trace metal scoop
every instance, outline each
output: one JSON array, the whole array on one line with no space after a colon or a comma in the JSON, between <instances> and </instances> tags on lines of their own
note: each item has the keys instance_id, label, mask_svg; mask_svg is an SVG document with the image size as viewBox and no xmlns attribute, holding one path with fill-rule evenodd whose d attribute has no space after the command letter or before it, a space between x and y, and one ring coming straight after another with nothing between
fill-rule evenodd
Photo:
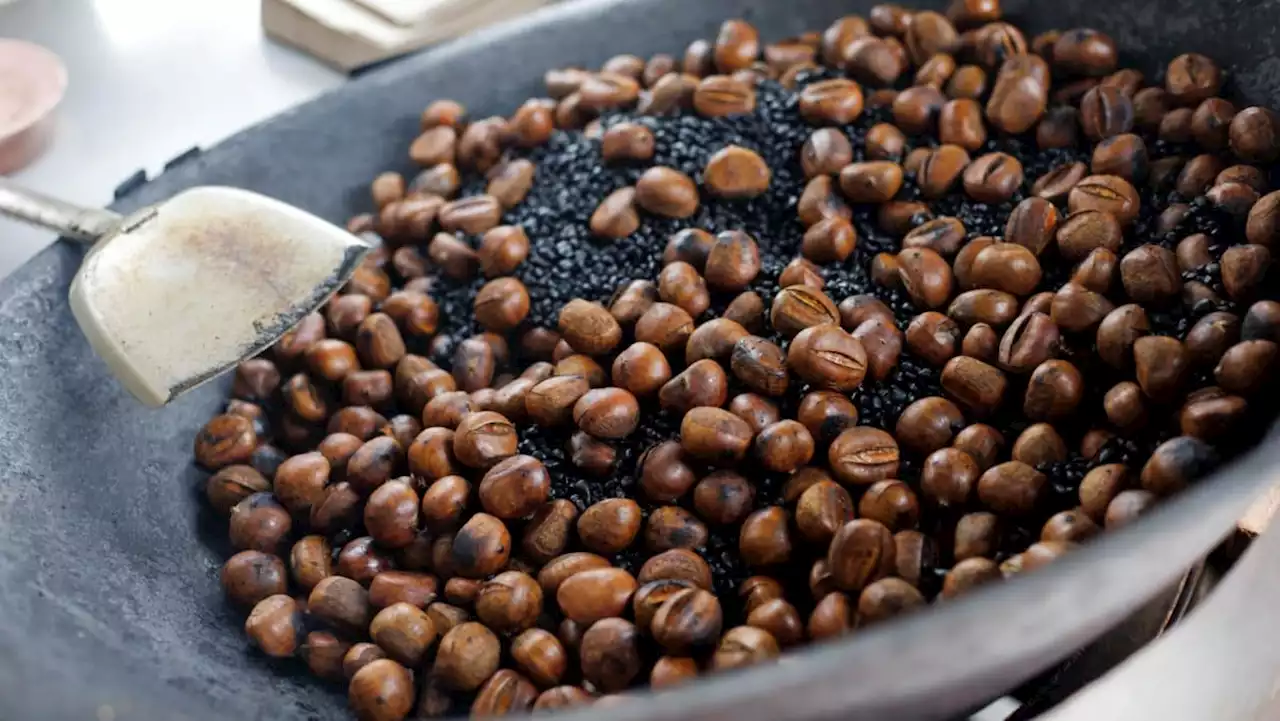
<instances>
[{"instance_id":1,"label":"metal scoop","mask_svg":"<svg viewBox=\"0 0 1280 721\"><path fill-rule=\"evenodd\" d=\"M131 393L148 406L161 406L268 347L307 314L318 308L349 279L371 247L350 233L302 210L256 193L227 187L196 187L125 217L109 211L79 207L24 189L0 177L0 213L93 245L72 282L69 298L73 314L92 347Z\"/></svg>"}]
</instances>

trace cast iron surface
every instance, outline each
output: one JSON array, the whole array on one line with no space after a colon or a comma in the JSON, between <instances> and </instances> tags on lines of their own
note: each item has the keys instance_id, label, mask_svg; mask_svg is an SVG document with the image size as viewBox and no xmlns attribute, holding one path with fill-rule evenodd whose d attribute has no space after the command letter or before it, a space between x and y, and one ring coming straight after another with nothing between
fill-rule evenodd
<instances>
[{"instance_id":1,"label":"cast iron surface","mask_svg":"<svg viewBox=\"0 0 1280 721\"><path fill-rule=\"evenodd\" d=\"M193 434L221 405L227 384L214 384L160 412L143 409L115 384L76 331L64 296L83 251L59 242L0 284L0 522L0 718L15 721L73 718L158 719L349 719L341 694L311 681L294 666L273 664L247 651L238 615L225 607L215 574L226 553L224 521L204 511L198 495L203 475L189 462ZM609 716L620 719L937 718L971 706L1015 686L1086 643L1174 581L1229 529L1252 495L1274 479L1280 447L1272 442L1157 510L1141 523L1079 551L1051 569L835 644L788 657L780 663L613 708ZM428 99L456 97L480 115L510 112L520 99L539 94L542 69L569 64L596 65L617 52L680 51L692 38L710 36L725 16L746 16L774 39L824 25L841 14L866 11L870 0L594 0L554 8L518 24L489 31L380 70L330 95L267 122L173 168L120 201L119 210L130 210L195 184L224 183L263 192L339 221L365 206L367 182L378 170L405 166L405 150ZM1149 75L1177 52L1196 49L1228 64L1237 96L1280 107L1280 60L1276 60L1278 0L1086 0L1076 3L1008 1L1009 14L1031 30L1087 24L1106 29Z\"/></svg>"}]
</instances>

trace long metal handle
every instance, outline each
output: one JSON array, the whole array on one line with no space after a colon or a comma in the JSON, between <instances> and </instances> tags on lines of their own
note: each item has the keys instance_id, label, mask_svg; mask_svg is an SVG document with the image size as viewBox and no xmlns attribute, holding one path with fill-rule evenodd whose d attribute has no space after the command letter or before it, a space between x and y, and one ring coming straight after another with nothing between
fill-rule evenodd
<instances>
[{"instance_id":1,"label":"long metal handle","mask_svg":"<svg viewBox=\"0 0 1280 721\"><path fill-rule=\"evenodd\" d=\"M0 176L0 214L33 225L53 230L64 236L88 243L92 243L117 228L123 217L111 211L78 206L23 187Z\"/></svg>"}]
</instances>

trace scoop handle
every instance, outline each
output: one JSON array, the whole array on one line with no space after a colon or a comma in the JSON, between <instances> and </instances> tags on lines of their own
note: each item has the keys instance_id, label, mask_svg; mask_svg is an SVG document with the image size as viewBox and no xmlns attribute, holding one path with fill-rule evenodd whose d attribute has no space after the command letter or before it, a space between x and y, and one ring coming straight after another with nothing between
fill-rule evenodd
<instances>
[{"instance_id":1,"label":"scoop handle","mask_svg":"<svg viewBox=\"0 0 1280 721\"><path fill-rule=\"evenodd\" d=\"M56 231L63 236L90 244L119 227L123 219L120 215L110 211L79 206L57 199L24 187L0 176L0 216L6 216L36 226Z\"/></svg>"}]
</instances>

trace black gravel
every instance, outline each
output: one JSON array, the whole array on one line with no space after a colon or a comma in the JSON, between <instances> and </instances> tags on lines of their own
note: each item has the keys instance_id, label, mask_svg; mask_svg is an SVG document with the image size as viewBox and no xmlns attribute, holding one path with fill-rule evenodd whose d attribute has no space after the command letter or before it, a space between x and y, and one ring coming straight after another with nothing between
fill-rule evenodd
<instances>
[{"instance_id":1,"label":"black gravel","mask_svg":"<svg viewBox=\"0 0 1280 721\"><path fill-rule=\"evenodd\" d=\"M674 220L642 214L642 227L630 237L609 243L591 236L587 222L600 201L616 189L633 184L647 165L602 166L598 142L579 132L557 131L546 145L523 154L537 165L536 183L524 202L507 214L504 222L522 225L532 241L529 257L516 272L531 296L530 324L555 328L559 308L574 297L606 302L617 287L631 279L656 279L669 236L686 227L746 231L759 242L763 270L751 287L769 303L777 289L776 275L798 253L803 231L795 207L805 182L798 160L799 148L814 128L798 116L795 94L768 80L757 88L757 109L752 115L710 119L687 114L662 119L619 114L602 118L605 127L625 119L645 123L656 133L656 155L651 164L674 167L699 181L708 156L730 143L757 151L774 172L768 193L749 201L726 201L705 197L693 218ZM637 458L650 446L678 435L679 418L646 406L638 432L616 445L619 461L615 474L603 479L585 474L571 464L565 450L570 430L522 426L520 451L542 459L552 474L554 496L572 500L581 508L608 497L635 496ZM1205 201L1142 187L1142 214L1128 231L1121 254L1146 242L1173 248L1179 239L1196 232L1211 236L1214 257L1243 238L1237 222L1220 214ZM1123 462L1136 472L1158 443L1174 435L1166 424L1135 437L1110 441L1096 461L1083 460L1074 450L1066 461L1043 466L1051 488L1040 511L1020 525L1005 527L1000 559L1019 551L1038 538L1039 527L1050 514L1076 506L1080 479L1097 463ZM902 329L918 311L901 292L874 286L867 275L871 258L880 251L897 251L898 239L882 233L875 222L876 207L854 206L854 222L860 240L849 261L823 268L828 294L837 302L851 294L874 293L891 307ZM904 352L899 365L885 381L868 381L852 394L862 423L892 431L902 409L917 399L940 394L938 370ZM1073 450L1087 430L1100 424L1102 393L1123 377L1093 359L1093 337L1067 337L1065 353L1088 377L1081 414L1057 425ZM1027 187L1042 174L1063 163L1090 160L1090 148L1041 151L1032 136L994 137L973 157L996 150L1014 155L1024 166ZM1023 193L1000 205L979 204L959 192L930 203L934 214L959 217L971 236L1002 236L1008 215ZM460 283L440 277L432 292L442 311L441 333L456 342L478 331L472 318L472 301L483 280ZM737 529L713 529L704 554L712 567L721 599L736 599L736 584L749 573L737 556ZM1184 309L1180 303L1149 313L1153 332L1182 338L1197 318L1215 310L1244 311L1225 301ZM1004 434L1008 446L1029 423L1019 412L1025 379L1012 377L1003 410L988 421ZM870 109L845 129L861 161L866 131L876 123L892 121L887 108ZM757 507L779 503L784 476L754 476ZM925 507L922 528L946 538L961 509L944 513ZM1156 218L1172 203L1190 203L1191 211L1173 232L1156 233ZM1045 262L1042 290L1054 290L1071 275L1067 263ZM1194 148L1172 146L1147 137L1152 160L1172 154L1195 156ZM1224 297L1217 263L1184 277L1204 282ZM915 485L921 459L906 456L900 478ZM797 383L779 405L791 413L806 388ZM615 561L635 572L646 554L628 551ZM807 567L777 572L789 583L804 585ZM733 296L714 294L712 308L701 320L717 316ZM445 342L432 357L447 368L451 347ZM934 137L909 137L908 148L938 144ZM830 76L829 71L814 71L800 77L800 85ZM909 177L900 199L918 197L913 179ZM462 193L483 192L483 181L472 178ZM1154 409L1153 418L1170 417L1173 409ZM1227 454L1244 448L1253 439L1243 438ZM806 591L789 595L790 599L808 598Z\"/></svg>"}]
</instances>

